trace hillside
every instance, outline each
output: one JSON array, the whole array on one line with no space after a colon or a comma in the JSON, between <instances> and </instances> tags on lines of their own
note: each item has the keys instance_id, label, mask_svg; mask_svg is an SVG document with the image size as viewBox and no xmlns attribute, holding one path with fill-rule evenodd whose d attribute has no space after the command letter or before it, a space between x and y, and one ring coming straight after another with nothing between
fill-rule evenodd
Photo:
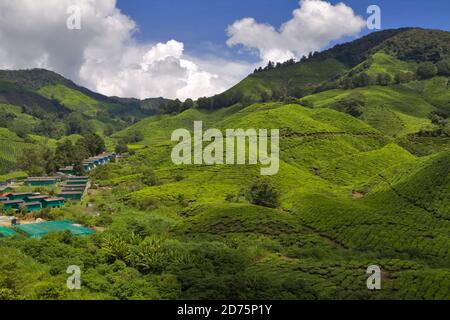
<instances>
[{"instance_id":1,"label":"hillside","mask_svg":"<svg viewBox=\"0 0 450 320\"><path fill-rule=\"evenodd\" d=\"M94 92L76 84L70 80L65 78L60 75L48 70L42 69L33 69L31 70L0 70L0 81L20 89L23 92L27 92L36 93L45 98L56 101L70 110L79 112L87 116L95 117L97 113L102 113L106 112L111 119L116 117L123 118L129 116L141 118L152 113L145 112L152 103L159 105L161 102L168 101L160 98L148 99L142 101L135 99L123 99L115 97L108 97ZM155 105L153 109L158 109Z\"/></svg>"},{"instance_id":2,"label":"hillside","mask_svg":"<svg viewBox=\"0 0 450 320\"><path fill-rule=\"evenodd\" d=\"M211 101L204 103L206 108L226 107L233 104L238 100L246 101L247 103L260 102L287 96L302 97L315 92L322 91L338 86L336 82L344 74L349 73L353 76L374 64L368 72L376 75L380 71L391 73L393 77L399 71L406 72L414 70L417 63L428 61L436 62L440 60L450 58L449 32L437 30L430 30L414 28L402 28L404 29L386 30L372 33L354 41L338 45L321 53L317 52L297 63L277 66L252 74L232 88L221 94L211 97Z\"/></svg>"},{"instance_id":3,"label":"hillside","mask_svg":"<svg viewBox=\"0 0 450 320\"><path fill-rule=\"evenodd\" d=\"M249 261L242 262L240 275L221 274L220 279L231 277L245 282L244 298L265 298L268 290L275 290L277 297L289 299L338 299L342 298L385 299L449 299L448 285L450 251L449 188L450 139L442 132L443 120L436 121L432 115L450 111L448 76L435 76L425 79L416 78L396 83L394 79L398 73L414 73L423 61L437 61L436 54L443 58L448 50L443 40L449 36L444 32L413 29L401 29L372 35L352 43L339 46L295 65L256 73L225 93L244 96L244 102L225 108L191 109L177 115L147 118L119 133L116 137L124 137L137 130L143 133L145 139L131 147L134 151L125 162L110 167L110 171L98 173L96 178L100 185L113 186L117 191L115 198L141 212L148 212L160 232L186 244L213 242L239 248L257 250ZM277 210L252 205L244 196L246 190L260 179L258 166L176 166L169 161L171 149L175 144L169 141L170 133L177 128L193 129L193 121L201 120L207 128L279 128L281 132L280 172L267 180L279 191L281 207ZM262 91L275 91L290 77L295 86L303 91L298 99L251 104ZM363 266L379 263L385 272L384 291L375 294L364 290ZM375 82L351 88L327 87L364 73L375 79L380 74L388 74L393 82L379 84ZM423 55L409 42L418 37L421 49L431 44L437 48L433 55ZM202 290L194 285L180 295L185 298L206 298ZM149 186L142 183L147 167L151 168L158 182ZM228 297L221 291L213 291L213 296ZM182 286L189 280L177 274ZM261 291L250 285L249 275ZM247 92L252 98L245 100Z\"/></svg>"},{"instance_id":4,"label":"hillside","mask_svg":"<svg viewBox=\"0 0 450 320\"><path fill-rule=\"evenodd\" d=\"M370 126L364 121L326 107L310 109L295 104L267 103L233 110L223 109L212 111L190 110L175 116L146 119L127 130L142 129L146 138L140 144L141 149L122 164L111 166L108 172L98 173L97 180L102 185L111 185L119 191L119 198L140 211L149 212L153 222L161 226L161 231L185 243L211 241L222 243L235 243L239 248L260 247L258 258L244 268L242 278L254 273L258 281L269 281L266 288L279 288L296 279L301 279L308 293L293 290L278 296L286 298L392 298L433 299L449 297L448 288L438 283L448 277L450 250L449 243L448 204L449 153L441 153L425 158L418 158L397 144L389 132ZM267 209L251 205L239 194L258 179L258 168L250 166L175 166L168 160L173 143L167 140L172 130L177 127L192 129L193 120L203 120L208 126L221 129L233 127L248 128L282 128L280 172L269 180L279 190L282 210ZM381 263L390 277L384 282L387 289L378 295L363 290L365 278L356 274L364 265L375 261ZM152 167L160 182L151 186L141 185L144 167ZM205 298L192 288L183 293L183 297ZM249 290L246 297L253 298L264 297L263 293ZM281 273L283 277L277 281L274 275ZM409 281L412 276L416 279L413 286ZM414 113L418 110L402 110Z\"/></svg>"},{"instance_id":5,"label":"hillside","mask_svg":"<svg viewBox=\"0 0 450 320\"><path fill-rule=\"evenodd\" d=\"M195 107L177 113L153 115L127 124L108 138L112 145L119 144L123 149L118 161L97 168L89 175L92 187L83 201L38 216L50 220L69 219L96 229L96 235L79 238L65 234L53 234L39 240L22 237L0 239L0 264L7 272L0 280L8 290L0 293L8 297L30 299L362 299L450 299L450 122L449 76L437 71L437 64L448 57L448 32L417 29L400 29L378 32L317 54L301 62L255 73L222 95L198 100ZM280 129L279 170L276 175L261 177L260 165L175 165L170 158L175 143L170 139L175 129L193 130L194 121L203 121L204 129ZM59 79L29 80L17 75L17 80L11 84L64 108L65 113L81 112L88 121L103 121L96 116L101 105L120 101L154 108L151 102L114 98L104 101ZM65 289L66 267L75 263L83 267L83 288L76 292ZM368 291L366 267L377 264L382 270L382 290ZM13 104L4 103L1 107L16 116L13 122L39 122L40 118L29 114ZM30 143L7 127L0 134L21 144ZM423 77L417 70L428 61L436 71ZM10 274L7 265L18 264L23 272L17 275ZM0 158L9 170L15 158Z\"/></svg>"},{"instance_id":6,"label":"hillside","mask_svg":"<svg viewBox=\"0 0 450 320\"><path fill-rule=\"evenodd\" d=\"M6 173L11 170L17 170L17 160L25 149L29 149L46 140L51 142L51 146L55 147L58 141L74 134L79 135L87 131L96 133L103 137L113 149L113 141L108 138L114 132L124 128L147 116L159 113L161 105L171 100L160 98L151 98L144 100L109 97L93 92L51 71L42 69L33 69L31 70L0 70L0 127L6 135L21 137L15 146L0 147L0 174ZM9 143L4 138L5 144ZM27 143L21 143L24 139Z\"/></svg>"}]
</instances>

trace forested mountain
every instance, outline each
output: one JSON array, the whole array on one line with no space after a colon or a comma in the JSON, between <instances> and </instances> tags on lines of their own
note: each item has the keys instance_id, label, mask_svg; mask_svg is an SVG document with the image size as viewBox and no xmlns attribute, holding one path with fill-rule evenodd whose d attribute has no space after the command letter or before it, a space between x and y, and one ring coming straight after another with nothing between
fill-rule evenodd
<instances>
[{"instance_id":1,"label":"forested mountain","mask_svg":"<svg viewBox=\"0 0 450 320\"><path fill-rule=\"evenodd\" d=\"M301 97L314 93L334 88L348 88L349 84L345 77L355 80L353 86L364 85L365 80L358 77L375 63L373 58L376 53L384 53L396 60L411 63L431 62L435 63L450 58L450 37L449 32L437 30L429 30L413 28L403 28L405 29L388 30L372 33L355 41L339 45L323 52L312 53L298 62L290 61L278 64L270 63L264 68L257 69L254 73L226 92L210 98L204 98L199 101L200 108L213 109L232 105L238 101L247 103L264 102L274 99L278 100L289 96L294 97ZM411 71L407 68L394 69L388 71L393 79L398 71Z\"/></svg>"}]
</instances>

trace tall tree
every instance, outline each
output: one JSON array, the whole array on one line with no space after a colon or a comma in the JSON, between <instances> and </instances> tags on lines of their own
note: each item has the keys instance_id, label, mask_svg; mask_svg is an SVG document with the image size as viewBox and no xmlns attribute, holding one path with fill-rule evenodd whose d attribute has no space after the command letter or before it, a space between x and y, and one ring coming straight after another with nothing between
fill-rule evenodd
<instances>
[{"instance_id":1,"label":"tall tree","mask_svg":"<svg viewBox=\"0 0 450 320\"><path fill-rule=\"evenodd\" d=\"M421 79L426 79L431 78L437 75L438 71L437 67L432 63L430 62L427 62L420 64L417 70L417 76Z\"/></svg>"}]
</instances>

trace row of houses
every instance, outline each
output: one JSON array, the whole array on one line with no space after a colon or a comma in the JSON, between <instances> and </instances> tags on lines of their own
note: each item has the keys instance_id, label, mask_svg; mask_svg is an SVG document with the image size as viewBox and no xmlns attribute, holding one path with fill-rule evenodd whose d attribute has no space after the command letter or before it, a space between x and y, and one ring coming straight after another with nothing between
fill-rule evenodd
<instances>
[{"instance_id":1,"label":"row of houses","mask_svg":"<svg viewBox=\"0 0 450 320\"><path fill-rule=\"evenodd\" d=\"M25 185L33 187L46 187L59 185L61 190L56 197L52 197L38 193L26 192L17 193L9 186L0 187L0 201L3 205L3 210L18 210L25 206L28 212L38 211L44 208L59 208L65 205L65 201L81 201L89 185L89 178L86 176L74 176L75 172L73 166L60 168L59 175L50 177L29 177L24 182ZM83 166L87 172L100 165L105 164L116 157L116 153L104 153L94 157L90 158L83 161Z\"/></svg>"},{"instance_id":2,"label":"row of houses","mask_svg":"<svg viewBox=\"0 0 450 320\"><path fill-rule=\"evenodd\" d=\"M36 187L43 186L50 186L55 185L60 182L61 182L62 178L61 176L57 176L53 177L31 177L27 178L24 182L25 185L30 186Z\"/></svg>"},{"instance_id":3,"label":"row of houses","mask_svg":"<svg viewBox=\"0 0 450 320\"><path fill-rule=\"evenodd\" d=\"M30 193L13 193L8 197L4 197L0 199L0 200L3 205L3 211L14 210L18 210L25 205L27 212L32 212L41 210L44 208L59 208L65 205L65 198L55 197L43 196Z\"/></svg>"},{"instance_id":4,"label":"row of houses","mask_svg":"<svg viewBox=\"0 0 450 320\"><path fill-rule=\"evenodd\" d=\"M66 200L77 201L81 201L88 187L89 179L86 175L86 177L73 176L68 178L61 186L62 190L58 195L60 197Z\"/></svg>"},{"instance_id":5,"label":"row of houses","mask_svg":"<svg viewBox=\"0 0 450 320\"><path fill-rule=\"evenodd\" d=\"M88 172L92 170L98 166L105 164L113 159L117 157L116 153L104 153L97 156L86 159L82 161L82 166L85 171ZM64 174L71 175L75 174L75 171L74 166L68 166L66 167L60 168L59 171L60 172Z\"/></svg>"},{"instance_id":6,"label":"row of houses","mask_svg":"<svg viewBox=\"0 0 450 320\"><path fill-rule=\"evenodd\" d=\"M25 206L28 212L38 211L44 208L59 208L65 205L65 201L81 201L84 194L88 186L88 177L71 176L67 178L64 183L60 185L62 189L61 190L56 197L52 197L38 193L27 192L15 193L16 192L8 193L4 193L2 197L0 197L0 201L3 205L3 211L12 210L18 210L22 207ZM27 185L39 186L50 185L50 181L54 181L51 179L59 180L56 178L48 178L51 180L47 180L43 178L31 178L26 181ZM42 182L46 184L41 184Z\"/></svg>"}]
</instances>

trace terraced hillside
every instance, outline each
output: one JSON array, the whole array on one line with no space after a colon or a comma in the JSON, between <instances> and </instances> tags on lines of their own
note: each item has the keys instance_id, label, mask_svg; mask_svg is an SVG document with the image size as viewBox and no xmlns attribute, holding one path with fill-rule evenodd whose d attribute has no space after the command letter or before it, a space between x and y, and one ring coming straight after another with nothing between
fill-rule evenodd
<instances>
[{"instance_id":1,"label":"terraced hillside","mask_svg":"<svg viewBox=\"0 0 450 320\"><path fill-rule=\"evenodd\" d=\"M0 275L0 297L51 299L396 299L450 299L450 121L449 76L437 71L423 77L418 70L426 62L436 65L449 57L448 32L416 29L401 29L375 33L351 43L340 45L296 64L255 73L222 95L197 101L196 106L177 114L149 116L112 135L110 140L128 144L118 161L95 169L91 177L92 189L83 203L46 213L45 219L68 219L95 227L98 233L82 239L65 234L50 235L41 240L18 238L0 239L0 267L6 270L6 275ZM280 129L279 172L273 176L261 177L259 165L175 165L171 159L173 130L184 128L193 131L194 121L203 121L204 129ZM67 263L83 266L83 288L76 292L65 290ZM59 101L79 99L56 84L46 82L42 93ZM382 271L382 290L367 290L367 266L378 265ZM20 278L7 272L10 264L20 265ZM76 102L71 108L92 108L94 104ZM135 142L136 132L143 138Z\"/></svg>"},{"instance_id":2,"label":"terraced hillside","mask_svg":"<svg viewBox=\"0 0 450 320\"><path fill-rule=\"evenodd\" d=\"M216 270L210 277L221 283L231 278L242 284L239 288L217 287L175 273L182 286L181 297L207 298L214 297L229 298L342 299L449 299L450 259L450 203L449 186L450 142L445 118L450 110L448 75L433 76L423 79L416 76L417 69L425 61L436 62L449 56L448 33L416 29L403 29L395 32L374 34L355 42L334 48L297 64L255 73L228 91L207 101L199 101L199 107L176 115L145 119L116 136L127 136L137 129L146 137L132 150L138 150L122 163L110 167L110 172L97 173L97 182L115 187L115 199L145 213L160 233L186 245L210 243L252 253L240 264L238 275ZM277 175L265 179L279 192L280 207L275 209L252 205L245 194L260 179L258 166L176 166L170 162L170 152L175 143L168 141L172 131L178 128L192 129L194 121L203 120L204 128L281 129L280 169ZM383 269L383 291L371 292L366 289L365 268L374 263ZM433 53L424 54L415 43L422 47L434 44ZM282 102L250 103L259 100L278 100ZM147 174L153 178L150 185L143 183ZM243 103L235 103L233 97L244 97ZM220 106L220 102L233 105L209 111ZM443 115L437 122L435 114Z\"/></svg>"},{"instance_id":3,"label":"terraced hillside","mask_svg":"<svg viewBox=\"0 0 450 320\"><path fill-rule=\"evenodd\" d=\"M20 158L25 150L34 146L30 143L25 141L9 130L4 128L0 128L0 174L5 174L16 169L15 165L18 158Z\"/></svg>"},{"instance_id":4,"label":"terraced hillside","mask_svg":"<svg viewBox=\"0 0 450 320\"><path fill-rule=\"evenodd\" d=\"M242 272L248 286L249 277L254 277L256 282L269 281L266 286L277 292L277 297L290 298L389 298L438 299L450 297L447 284L450 264L449 175L450 153L442 152L421 158L415 156L397 144L391 131L383 132L383 128L370 126L365 118L359 119L326 107L326 97L334 98L331 91L307 98L323 104L312 110L295 104L272 103L251 105L245 108L221 109L215 112L190 110L173 117L146 119L127 130L142 129L146 136L141 150L121 164L110 167L110 171L98 175L99 183L122 189L119 199L139 210L146 211L154 223L166 225L160 231L184 242L211 241L244 248L259 248L258 253ZM209 128L280 128L282 133L280 171L268 180L280 191L281 208L277 210L252 205L238 195L260 178L258 167L246 166L174 166L169 159L173 144L168 139L175 128L192 129L194 120L203 120ZM371 264L381 265L386 275L384 282L385 290L371 293L365 287L364 268ZM425 115L435 109L424 100L423 104L431 107L421 115L421 110L408 110L392 102L392 108L405 112L405 122L417 119L416 127L411 126L409 133L430 124ZM407 90L374 87L365 89L370 93L388 89L397 94L385 94L396 102L409 99ZM140 185L144 166L153 169L160 182L151 186ZM267 297L247 287L246 298L262 298ZM189 289L182 297L191 297ZM377 105L371 100L366 105ZM192 295L203 299L207 296ZM281 292L287 286L292 289Z\"/></svg>"}]
</instances>

